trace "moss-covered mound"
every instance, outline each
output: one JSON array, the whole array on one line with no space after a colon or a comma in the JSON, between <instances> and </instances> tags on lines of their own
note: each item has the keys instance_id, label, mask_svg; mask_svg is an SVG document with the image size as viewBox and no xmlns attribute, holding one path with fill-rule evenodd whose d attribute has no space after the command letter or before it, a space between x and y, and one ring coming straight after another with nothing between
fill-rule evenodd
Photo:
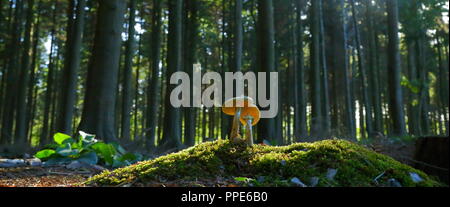
<instances>
[{"instance_id":1,"label":"moss-covered mound","mask_svg":"<svg viewBox=\"0 0 450 207\"><path fill-rule=\"evenodd\" d=\"M279 147L275 146L255 145L249 148L243 143L231 143L226 140L221 140L203 143L193 147L152 160L142 162L112 171L106 171L89 179L86 184L93 186L114 186L126 184L142 184L156 182L168 182L176 180L189 180L193 181L208 178L226 178L232 180L237 177L245 177L252 181L252 186L298 186L302 182L307 185L322 186L390 186L394 185L409 186L440 186L441 184L420 171L399 162L389 157L375 152L357 144L347 141L334 139L310 143L297 143L287 146Z\"/></svg>"}]
</instances>

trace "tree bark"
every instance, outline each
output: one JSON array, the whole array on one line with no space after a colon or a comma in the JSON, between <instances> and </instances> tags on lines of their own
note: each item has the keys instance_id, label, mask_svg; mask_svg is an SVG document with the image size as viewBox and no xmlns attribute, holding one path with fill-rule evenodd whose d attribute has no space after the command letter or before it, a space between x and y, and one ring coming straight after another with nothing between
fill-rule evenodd
<instances>
[{"instance_id":1,"label":"tree bark","mask_svg":"<svg viewBox=\"0 0 450 207\"><path fill-rule=\"evenodd\" d=\"M109 142L117 140L114 125L114 119L116 95L115 87L117 83L119 65L122 27L124 18L125 6L125 1L119 0L99 0L99 5L94 46L91 58L91 63L88 72L86 92L82 117L79 129L88 133L95 134L101 139Z\"/></svg>"},{"instance_id":2,"label":"tree bark","mask_svg":"<svg viewBox=\"0 0 450 207\"><path fill-rule=\"evenodd\" d=\"M170 79L171 75L181 70L182 44L182 0L169 0L169 27L167 59L166 89L166 94L164 118L163 144L162 149L169 149L176 148L178 149L182 147L181 138L181 112L180 108L173 107L170 101L170 95L175 86L176 85L170 84Z\"/></svg>"},{"instance_id":3,"label":"tree bark","mask_svg":"<svg viewBox=\"0 0 450 207\"><path fill-rule=\"evenodd\" d=\"M322 107L321 98L321 91L320 54L320 5L319 0L311 1L311 29L312 41L310 50L311 58L311 76L310 80L311 84L311 118L310 135L317 138L321 135L322 127L322 115L321 111Z\"/></svg>"},{"instance_id":4,"label":"tree bark","mask_svg":"<svg viewBox=\"0 0 450 207\"><path fill-rule=\"evenodd\" d=\"M275 72L275 58L274 35L274 25L273 0L258 0L258 24L257 22L258 36L257 67L259 72L266 72L266 79L269 72ZM281 138L277 132L276 134L276 125L278 125L273 117L272 119L261 119L258 125L258 136L260 140L276 140L281 142ZM266 81L269 90L271 85L270 81ZM266 97L268 97L269 92L267 92ZM268 109L262 108L263 111Z\"/></svg>"},{"instance_id":5,"label":"tree bark","mask_svg":"<svg viewBox=\"0 0 450 207\"><path fill-rule=\"evenodd\" d=\"M23 44L23 50L21 62L21 67L19 79L19 83L28 83L30 75L30 59L31 37L31 33L33 18L34 4L34 0L27 0L27 7L28 5L27 11L25 29ZM27 106L26 101L27 93L26 95L27 89L27 84L18 84L17 104L15 138L19 143L25 144L26 140L26 116Z\"/></svg>"},{"instance_id":6,"label":"tree bark","mask_svg":"<svg viewBox=\"0 0 450 207\"><path fill-rule=\"evenodd\" d=\"M80 51L82 47L82 36L84 29L84 19L85 13L84 9L86 5L85 0L78 0L76 7L76 12L75 19L70 19L69 21L66 48L65 61L63 76L63 80L65 84L61 87L61 92L60 109L57 130L59 132L71 135L73 133L72 124L74 109L75 104L79 69L80 65L81 55Z\"/></svg>"},{"instance_id":7,"label":"tree bark","mask_svg":"<svg viewBox=\"0 0 450 207\"><path fill-rule=\"evenodd\" d=\"M123 82L122 99L121 134L121 139L126 140L131 140L130 133L130 125L132 105L132 78L133 58L135 50L135 30L136 4L136 0L130 0L129 7L128 33L128 39L126 43L125 56L123 74Z\"/></svg>"},{"instance_id":8,"label":"tree bark","mask_svg":"<svg viewBox=\"0 0 450 207\"><path fill-rule=\"evenodd\" d=\"M388 81L388 87L390 91L389 98L389 112L392 120L393 126L392 135L402 136L406 134L404 114L403 107L403 98L402 89L400 84L401 76L401 62L400 57L399 42L399 38L398 34L399 30L398 25L398 0L390 0L386 1L387 5L388 21Z\"/></svg>"},{"instance_id":9,"label":"tree bark","mask_svg":"<svg viewBox=\"0 0 450 207\"><path fill-rule=\"evenodd\" d=\"M159 98L162 94L160 94L159 73L160 72L159 67L161 48L161 27L162 23L161 16L161 1L155 0L153 2L152 30L151 37L152 45L151 56L150 60L151 66L150 70L151 72L151 80L149 84L148 93L148 103L147 126L147 139L146 146L149 148L153 148L155 145L156 127L158 123L158 119Z\"/></svg>"}]
</instances>

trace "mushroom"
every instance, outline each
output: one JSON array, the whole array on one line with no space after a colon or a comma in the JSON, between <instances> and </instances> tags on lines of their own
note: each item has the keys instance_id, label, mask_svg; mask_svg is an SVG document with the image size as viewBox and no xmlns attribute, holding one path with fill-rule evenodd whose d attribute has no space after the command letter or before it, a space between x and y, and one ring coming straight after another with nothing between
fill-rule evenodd
<instances>
[{"instance_id":1,"label":"mushroom","mask_svg":"<svg viewBox=\"0 0 450 207\"><path fill-rule=\"evenodd\" d=\"M238 141L235 139L241 138L240 134L239 133L239 120L243 111L251 105L254 105L254 102L252 98L245 96L240 96L242 97L237 97L230 99L226 101L225 102L222 108L222 110L225 114L234 116L232 124L232 127L230 136L230 140L233 141Z\"/></svg>"},{"instance_id":2,"label":"mushroom","mask_svg":"<svg viewBox=\"0 0 450 207\"><path fill-rule=\"evenodd\" d=\"M245 126L246 130L245 140L248 145L251 146L253 145L253 135L252 126L256 125L259 122L260 118L260 112L257 106L253 104L250 104L248 107L244 108L244 109L241 113L240 119L241 123Z\"/></svg>"}]
</instances>

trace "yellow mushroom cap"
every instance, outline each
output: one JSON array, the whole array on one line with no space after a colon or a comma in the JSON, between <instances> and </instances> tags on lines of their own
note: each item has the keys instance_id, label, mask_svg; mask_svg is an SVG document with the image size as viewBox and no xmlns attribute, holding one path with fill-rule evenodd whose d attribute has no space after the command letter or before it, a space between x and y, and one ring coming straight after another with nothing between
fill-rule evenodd
<instances>
[{"instance_id":1,"label":"yellow mushroom cap","mask_svg":"<svg viewBox=\"0 0 450 207\"><path fill-rule=\"evenodd\" d=\"M241 113L240 119L241 123L245 126L247 125L247 123L245 119L246 116L250 116L253 118L252 121L252 126L256 125L259 121L260 119L260 111L256 105L253 104L248 107L244 108L244 109Z\"/></svg>"},{"instance_id":2,"label":"yellow mushroom cap","mask_svg":"<svg viewBox=\"0 0 450 207\"><path fill-rule=\"evenodd\" d=\"M229 99L223 104L222 109L223 113L227 114L228 115L235 115L236 111L236 108L240 108L238 107L245 108L250 106L254 106L254 102L252 98L250 97L244 96L240 96L242 97L237 97Z\"/></svg>"}]
</instances>

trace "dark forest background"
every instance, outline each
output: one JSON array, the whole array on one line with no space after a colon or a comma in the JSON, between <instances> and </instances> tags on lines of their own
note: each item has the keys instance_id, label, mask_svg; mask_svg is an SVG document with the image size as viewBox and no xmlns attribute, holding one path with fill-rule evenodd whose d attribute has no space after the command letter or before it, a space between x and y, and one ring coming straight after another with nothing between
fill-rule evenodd
<instances>
[{"instance_id":1,"label":"dark forest background","mask_svg":"<svg viewBox=\"0 0 450 207\"><path fill-rule=\"evenodd\" d=\"M379 137L398 137L436 135L449 135L449 60L448 0L174 0L0 0L0 147L22 151L42 146L52 141L52 135L57 132L75 135L79 130L94 134L107 142L118 141L130 148L150 150L159 147L168 148L190 146L206 140L223 139L229 135L231 118L223 114L220 108L173 108L167 99L173 86L168 83L170 75L177 71L192 72L193 64L201 64L202 71L231 72L240 71L279 72L280 102L279 113L275 119L262 119L255 131L256 142L268 141L279 145L335 137L356 140L368 140Z\"/></svg>"}]
</instances>

